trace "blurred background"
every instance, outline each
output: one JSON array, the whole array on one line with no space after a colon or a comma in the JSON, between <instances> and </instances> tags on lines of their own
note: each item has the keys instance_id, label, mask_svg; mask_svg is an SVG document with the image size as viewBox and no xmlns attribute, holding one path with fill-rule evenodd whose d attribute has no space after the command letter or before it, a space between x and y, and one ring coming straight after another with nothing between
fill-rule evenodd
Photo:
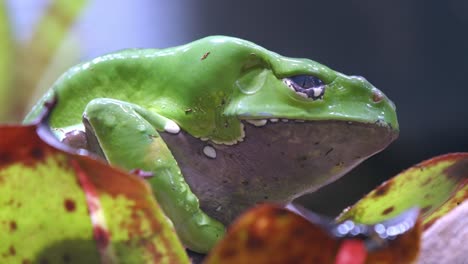
<instances>
[{"instance_id":1,"label":"blurred background","mask_svg":"<svg viewBox=\"0 0 468 264\"><path fill-rule=\"evenodd\" d=\"M2 122L17 122L36 100L66 68L78 62L119 49L142 47L162 48L182 44L208 35L221 34L244 38L286 56L311 58L343 73L364 76L396 103L401 130L399 139L383 152L367 161L349 175L313 194L300 200L316 211L332 215L351 204L386 179L423 160L439 154L468 150L468 0L430 1L426 0L362 1L316 1L312 0L268 1L218 1L214 0L186 1L136 0L132 1L86 0L67 1L63 0L0 0L0 117Z\"/></svg>"}]
</instances>

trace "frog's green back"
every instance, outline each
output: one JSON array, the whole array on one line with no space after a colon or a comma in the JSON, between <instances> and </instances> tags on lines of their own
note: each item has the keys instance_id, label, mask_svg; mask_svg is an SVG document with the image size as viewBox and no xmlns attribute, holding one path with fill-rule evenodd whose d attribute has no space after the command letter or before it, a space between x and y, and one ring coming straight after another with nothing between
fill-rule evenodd
<instances>
[{"instance_id":1,"label":"frog's green back","mask_svg":"<svg viewBox=\"0 0 468 264\"><path fill-rule=\"evenodd\" d=\"M97 98L110 98L132 103L176 120L183 127L189 128L196 134L204 134L201 130L214 129L215 108L228 96L232 93L232 84L238 76L246 53L244 49L254 47L250 42L244 41L244 45L237 45L234 41L242 41L233 38L223 37L210 37L185 45L161 50L149 49L130 49L102 56L76 66L72 68L60 77L49 92L40 100L26 118L24 122L32 122L44 108L44 103L57 95L58 103L51 116L50 125L55 128L72 126L80 123L84 109L91 100ZM191 113L188 117L187 112Z\"/></svg>"},{"instance_id":2,"label":"frog's green back","mask_svg":"<svg viewBox=\"0 0 468 264\"><path fill-rule=\"evenodd\" d=\"M141 49L127 50L103 56L76 66L64 74L55 84L51 91L40 101L26 118L24 122L31 122L43 108L43 104L53 96L52 90L57 91L58 105L53 111L50 123L52 127L68 127L80 123L84 109L91 100L97 98L110 98L132 103L174 120L184 130L196 137L208 138L217 143L231 144L242 140L243 134L241 119L257 119L280 118L308 120L339 120L388 125L398 131L398 124L393 103L363 78L343 75L311 60L284 57L245 40L222 36L212 36L185 45L161 50ZM298 75L311 75L322 80L326 88L324 95L320 100L312 100L299 95L285 84L284 78Z\"/></svg>"}]
</instances>

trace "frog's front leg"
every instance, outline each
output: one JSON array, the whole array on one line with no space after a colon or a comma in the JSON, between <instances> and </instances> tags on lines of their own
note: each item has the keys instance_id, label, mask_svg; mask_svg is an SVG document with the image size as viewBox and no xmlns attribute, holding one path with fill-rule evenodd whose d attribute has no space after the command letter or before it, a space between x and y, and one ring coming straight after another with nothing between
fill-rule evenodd
<instances>
[{"instance_id":1,"label":"frog's front leg","mask_svg":"<svg viewBox=\"0 0 468 264\"><path fill-rule=\"evenodd\" d=\"M190 249L205 254L223 236L225 229L221 223L211 218L200 209L198 198L192 193L181 172L171 152L156 130L177 133L179 128L173 121L136 105L111 99L95 99L88 104L83 115L87 133L93 136L88 138L88 145L94 141L89 138L96 140L104 156L109 163L128 170L139 169L152 172L154 176L148 178L157 200L166 214L172 221L182 242Z\"/></svg>"}]
</instances>

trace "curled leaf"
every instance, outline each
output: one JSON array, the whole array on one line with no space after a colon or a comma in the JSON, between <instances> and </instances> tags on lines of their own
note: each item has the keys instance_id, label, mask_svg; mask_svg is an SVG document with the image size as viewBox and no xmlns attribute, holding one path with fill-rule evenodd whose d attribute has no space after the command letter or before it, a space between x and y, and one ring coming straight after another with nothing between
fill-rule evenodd
<instances>
[{"instance_id":1,"label":"curled leaf","mask_svg":"<svg viewBox=\"0 0 468 264\"><path fill-rule=\"evenodd\" d=\"M409 208L417 206L422 209L422 214L424 229L428 228L436 221L467 199L468 195L468 153L454 153L436 157L418 164L404 171L371 192L342 214L338 219L351 219L358 222L370 224L379 222L394 216Z\"/></svg>"},{"instance_id":2,"label":"curled leaf","mask_svg":"<svg viewBox=\"0 0 468 264\"><path fill-rule=\"evenodd\" d=\"M63 151L48 144L39 137L36 126L8 126L0 128L0 241L0 263L174 263L188 263L187 256L172 227L155 201L147 184L136 176L125 173L89 157Z\"/></svg>"}]
</instances>

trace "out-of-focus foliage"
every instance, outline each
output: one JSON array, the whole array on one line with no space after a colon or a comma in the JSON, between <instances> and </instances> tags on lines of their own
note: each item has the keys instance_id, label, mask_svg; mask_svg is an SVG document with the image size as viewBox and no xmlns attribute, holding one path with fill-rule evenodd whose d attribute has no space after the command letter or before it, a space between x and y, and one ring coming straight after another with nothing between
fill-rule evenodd
<instances>
[{"instance_id":1,"label":"out-of-focus foliage","mask_svg":"<svg viewBox=\"0 0 468 264\"><path fill-rule=\"evenodd\" d=\"M225 239L220 242L210 254L205 263L209 264L224 263L248 263L252 262L259 263L328 263L333 264L352 263L359 264L370 263L374 264L395 263L411 263L416 259L419 249L419 242L421 234L421 226L419 221L408 231L397 237L381 248L367 252L365 242L359 239L340 239L332 235L321 226L283 208L271 205L262 205L251 209L237 220L230 228Z\"/></svg>"},{"instance_id":2,"label":"out-of-focus foliage","mask_svg":"<svg viewBox=\"0 0 468 264\"><path fill-rule=\"evenodd\" d=\"M4 1L1 1L0 4L0 121L6 121L11 106L10 101L11 92L12 68L12 51L13 47L12 45L11 34L9 26L7 14Z\"/></svg>"},{"instance_id":3,"label":"out-of-focus foliage","mask_svg":"<svg viewBox=\"0 0 468 264\"><path fill-rule=\"evenodd\" d=\"M422 212L424 228L426 229L436 221L467 199L468 195L468 153L454 153L435 157L420 163L404 171L375 189L344 213L340 218L343 219L351 219L358 222L372 224L396 215L409 208L416 206L421 208Z\"/></svg>"},{"instance_id":4,"label":"out-of-focus foliage","mask_svg":"<svg viewBox=\"0 0 468 264\"><path fill-rule=\"evenodd\" d=\"M50 3L45 12L37 24L30 38L23 43L16 42L13 38L8 15L6 10L5 1L0 2L0 122L10 121L21 121L30 106L30 100L34 98L33 94L43 93L43 91L36 91L40 82L46 73L51 70L50 66L55 54L66 38L70 28L74 23L85 6L88 0L65 1L67 0L55 0ZM55 78L70 65L66 65L52 70L56 72ZM73 48L67 53L73 55ZM68 58L74 56L68 55Z\"/></svg>"},{"instance_id":5,"label":"out-of-focus foliage","mask_svg":"<svg viewBox=\"0 0 468 264\"><path fill-rule=\"evenodd\" d=\"M173 226L164 214L154 198L149 185L142 179L135 175L130 175L88 156L79 155L61 145L47 130L34 126L2 126L0 130L0 230L1 237L0 250L0 263L182 263L189 262L183 246L178 239Z\"/></svg>"}]
</instances>

